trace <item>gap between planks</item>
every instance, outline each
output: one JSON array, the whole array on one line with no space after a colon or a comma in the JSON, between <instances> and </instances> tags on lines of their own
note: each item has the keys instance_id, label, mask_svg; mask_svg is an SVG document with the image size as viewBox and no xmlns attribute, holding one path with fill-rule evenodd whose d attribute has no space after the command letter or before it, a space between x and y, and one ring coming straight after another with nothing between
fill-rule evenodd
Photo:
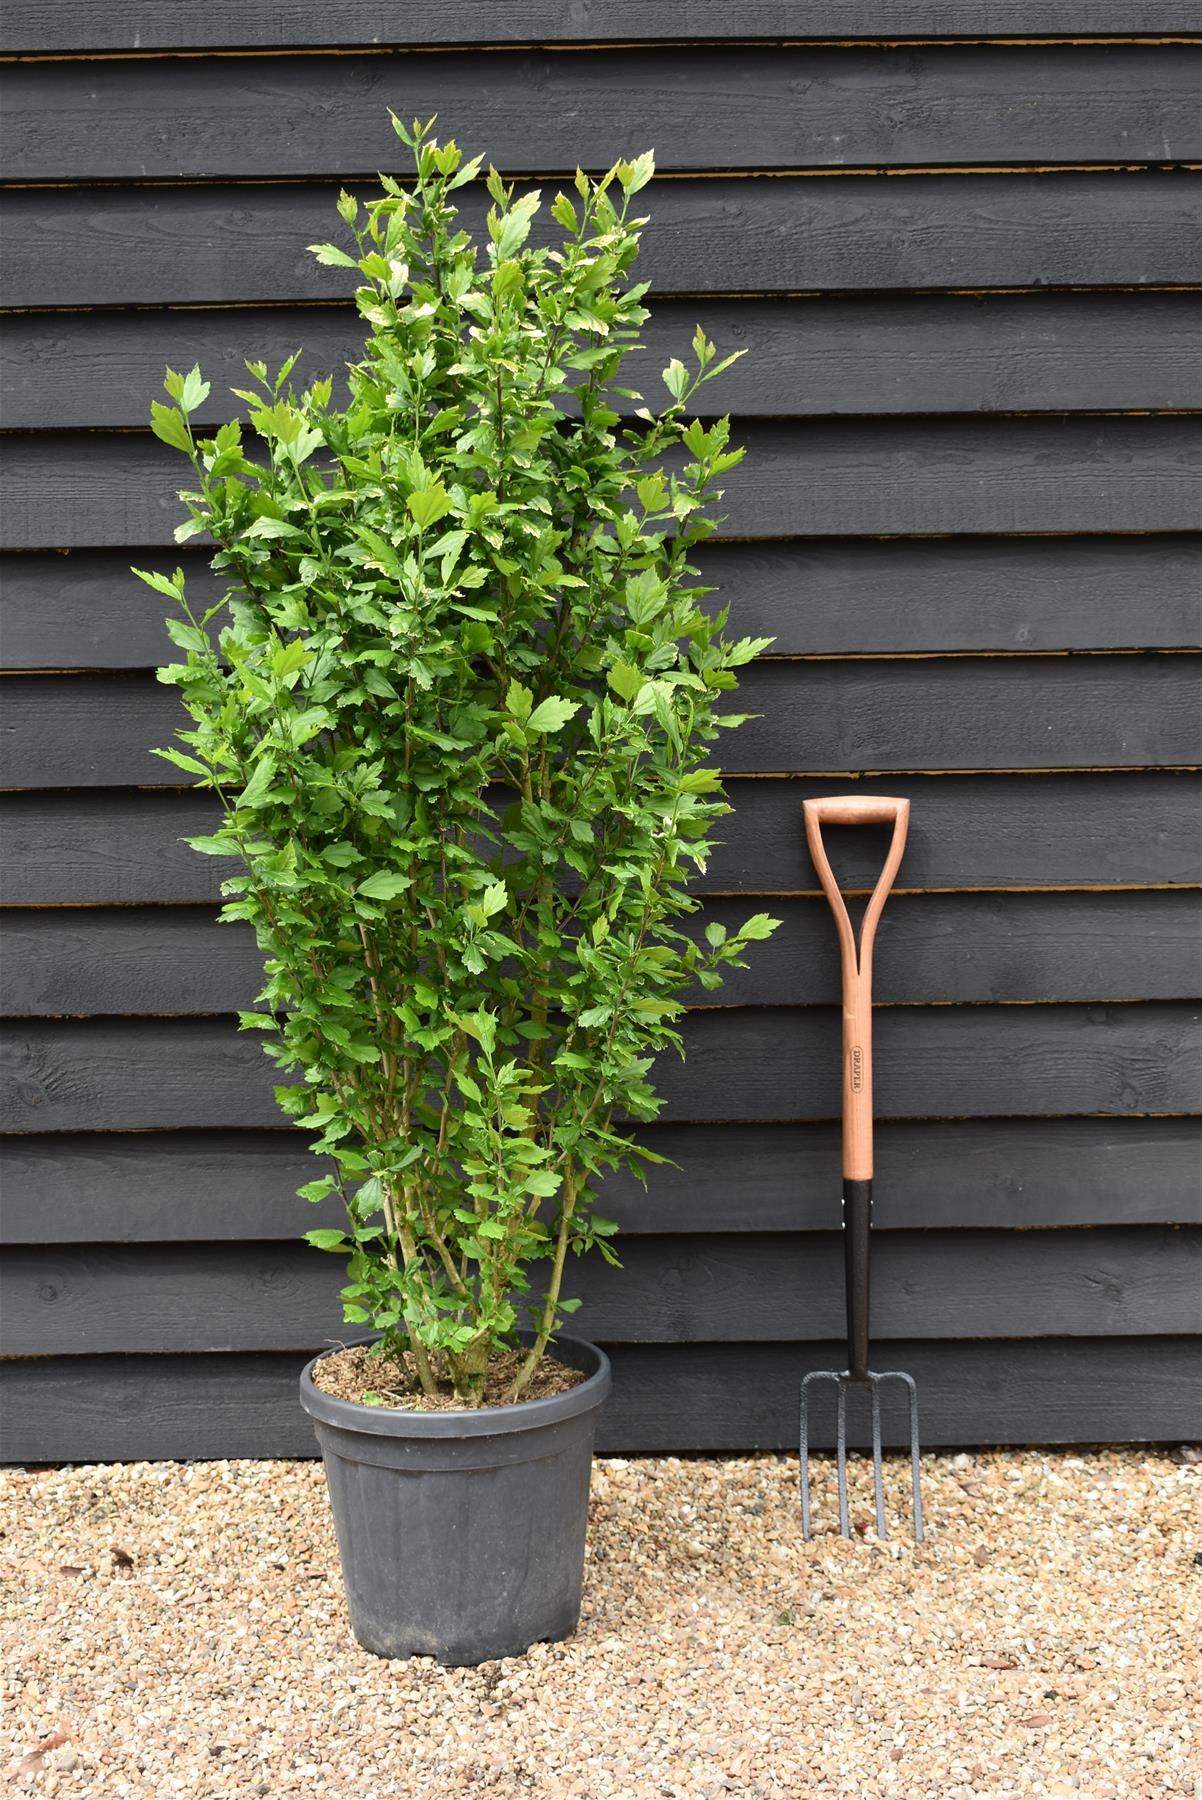
<instances>
[{"instance_id":1,"label":"gap between planks","mask_svg":"<svg viewBox=\"0 0 1202 1800\"><path fill-rule=\"evenodd\" d=\"M0 64L262 59L310 57L362 58L393 54L424 56L528 55L532 52L557 55L646 50L676 51L703 48L734 52L741 49L843 49L867 52L892 49L983 47L1113 47L1198 46L1202 37L1194 35L1103 34L1008 37L975 33L961 37L875 37L871 38L809 37L655 37L606 40L569 40L475 41L453 40L419 44L383 39L363 44L195 47L158 49L122 48L92 51L31 51L0 53Z\"/></svg>"},{"instance_id":2,"label":"gap between planks","mask_svg":"<svg viewBox=\"0 0 1202 1800\"><path fill-rule=\"evenodd\" d=\"M746 417L736 412L729 415L735 427L798 426L811 430L851 422L893 425L900 423L946 423L952 419L975 423L992 420L1066 420L1158 418L1202 418L1202 407L1112 408L1099 407L1067 409L1062 406L1045 409L982 409L928 412L915 408L902 413L862 410L855 413L757 413ZM7 439L37 438L48 430L81 438L130 436L148 441L154 434L149 425L85 424L38 426L26 425L4 430ZM211 428L200 424L201 431Z\"/></svg>"},{"instance_id":3,"label":"gap between planks","mask_svg":"<svg viewBox=\"0 0 1202 1800\"><path fill-rule=\"evenodd\" d=\"M757 664L777 666L819 663L890 663L981 661L1026 661L1077 658L1158 657L1174 658L1202 655L1202 645L1191 643L1167 646L1116 645L1075 647L1070 649L959 650L915 652L860 651L856 652L764 653L755 659ZM100 665L28 667L7 666L0 669L0 682L6 677L35 677L52 679L62 677L140 679L156 665L149 664L122 668Z\"/></svg>"},{"instance_id":4,"label":"gap between planks","mask_svg":"<svg viewBox=\"0 0 1202 1800\"><path fill-rule=\"evenodd\" d=\"M993 1125L1043 1123L1049 1121L1146 1121L1199 1118L1197 1111L1127 1112L1118 1113L1094 1112L995 1115L965 1114L897 1115L874 1113L874 1124L890 1123L899 1125L960 1123ZM244 1127L202 1126L172 1126L141 1128L103 1127L61 1128L45 1132L0 1129L0 1142L16 1144L49 1136L78 1140L85 1137L171 1137L181 1132L222 1135L228 1132L258 1134L269 1131L283 1137L295 1134L303 1141L305 1133L298 1128L285 1124ZM824 1114L758 1118L719 1118L691 1119L679 1129L721 1128L726 1129L839 1124L839 1114ZM1146 1225L1132 1224L1131 1230L1147 1229ZM1179 1224L1169 1224L1166 1229L1185 1229Z\"/></svg>"},{"instance_id":5,"label":"gap between planks","mask_svg":"<svg viewBox=\"0 0 1202 1800\"><path fill-rule=\"evenodd\" d=\"M1035 165L1019 163L922 165L783 166L771 169L700 168L656 171L656 182L759 181L782 179L846 179L1000 175L1022 175L1188 173L1202 171L1202 163L1188 160L1150 159L1143 162L1070 162ZM0 191L96 191L112 189L241 187L308 187L319 183L364 184L379 181L379 171L367 169L331 176L316 172L297 176L195 176L107 177L95 179L10 181L0 183ZM561 169L530 172L500 171L503 178L523 186L571 180L576 170Z\"/></svg>"},{"instance_id":6,"label":"gap between planks","mask_svg":"<svg viewBox=\"0 0 1202 1800\"><path fill-rule=\"evenodd\" d=\"M1042 297L1064 294L1096 295L1131 294L1202 293L1202 283L1105 284L1083 285L1061 283L1038 287L841 289L836 287L817 289L728 290L712 291L653 289L656 304L692 302L701 305L733 300L775 302L790 300L827 300L850 299L885 303L910 298L962 298L966 300L985 300L1001 297ZM115 302L99 304L0 306L0 317L45 316L50 319L77 314L98 316L187 312L231 312L243 310L339 310L358 317L353 296L338 298L140 302Z\"/></svg>"},{"instance_id":7,"label":"gap between planks","mask_svg":"<svg viewBox=\"0 0 1202 1800\"><path fill-rule=\"evenodd\" d=\"M1100 995L1073 999L1042 997L1021 999L873 1000L873 1013L892 1011L923 1011L944 1010L971 1011L1041 1007L1054 1009L1113 1007L1202 1004L1185 995L1169 1000L1136 995L1109 996ZM14 1030L26 1025L101 1021L135 1026L153 1022L227 1022L233 1026L238 1017L238 1011L105 1011L0 1013L0 1022ZM835 1013L839 1007L838 1001L802 1001L796 1002L736 1001L726 1004L705 1002L680 1004L683 1015L720 1014Z\"/></svg>"}]
</instances>

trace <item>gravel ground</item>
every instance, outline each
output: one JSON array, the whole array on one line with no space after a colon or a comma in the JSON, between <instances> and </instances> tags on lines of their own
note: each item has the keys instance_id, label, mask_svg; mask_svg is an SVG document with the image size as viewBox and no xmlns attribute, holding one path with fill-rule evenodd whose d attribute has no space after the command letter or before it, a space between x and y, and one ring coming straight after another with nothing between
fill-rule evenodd
<instances>
[{"instance_id":1,"label":"gravel ground","mask_svg":"<svg viewBox=\"0 0 1202 1800\"><path fill-rule=\"evenodd\" d=\"M597 1463L584 1618L575 1640L471 1671L379 1661L356 1647L347 1627L320 1466L303 1462L113 1465L8 1472L0 1556L5 1582L8 1780L14 1794L356 1800L529 1800L529 1796L683 1800L997 1796L1081 1796L1088 1800L1202 1794L1202 1728L1198 1662L1202 1633L1202 1466L1127 1450L1077 1454L995 1453L924 1458L930 1542L801 1541L791 1459L610 1460ZM870 1516L864 1466L857 1463L854 1517Z\"/></svg>"}]
</instances>

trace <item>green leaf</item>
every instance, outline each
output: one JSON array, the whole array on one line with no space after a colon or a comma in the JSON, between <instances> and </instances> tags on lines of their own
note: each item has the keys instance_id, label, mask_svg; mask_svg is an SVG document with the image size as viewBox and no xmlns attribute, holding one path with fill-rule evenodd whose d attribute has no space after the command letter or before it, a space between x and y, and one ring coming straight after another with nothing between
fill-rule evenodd
<instances>
[{"instance_id":1,"label":"green leaf","mask_svg":"<svg viewBox=\"0 0 1202 1800\"><path fill-rule=\"evenodd\" d=\"M356 890L357 897L383 901L391 900L414 885L410 876L388 871L382 871L371 876L359 884Z\"/></svg>"},{"instance_id":2,"label":"green leaf","mask_svg":"<svg viewBox=\"0 0 1202 1800\"><path fill-rule=\"evenodd\" d=\"M767 940L779 927L782 922L765 913L759 913L748 919L739 929L738 937L751 940Z\"/></svg>"},{"instance_id":3,"label":"green leaf","mask_svg":"<svg viewBox=\"0 0 1202 1800\"><path fill-rule=\"evenodd\" d=\"M492 289L494 300L501 300L514 293L521 291L523 284L523 273L520 263L512 258L508 258L497 266L492 277Z\"/></svg>"},{"instance_id":4,"label":"green leaf","mask_svg":"<svg viewBox=\"0 0 1202 1800\"><path fill-rule=\"evenodd\" d=\"M647 185L652 178L655 170L654 151L649 149L635 159L631 175L621 183L626 192L632 195Z\"/></svg>"},{"instance_id":5,"label":"green leaf","mask_svg":"<svg viewBox=\"0 0 1202 1800\"><path fill-rule=\"evenodd\" d=\"M561 192L556 194L551 210L553 218L565 229L569 231L574 235L579 231L579 225L575 209L567 196Z\"/></svg>"},{"instance_id":6,"label":"green leaf","mask_svg":"<svg viewBox=\"0 0 1202 1800\"><path fill-rule=\"evenodd\" d=\"M340 267L358 268L357 260L333 244L323 243L309 245L308 248L320 265Z\"/></svg>"},{"instance_id":7,"label":"green leaf","mask_svg":"<svg viewBox=\"0 0 1202 1800\"><path fill-rule=\"evenodd\" d=\"M194 365L184 379L179 400L182 411L187 414L197 409L208 398L210 391L210 384L203 379L198 365Z\"/></svg>"},{"instance_id":8,"label":"green leaf","mask_svg":"<svg viewBox=\"0 0 1202 1800\"><path fill-rule=\"evenodd\" d=\"M281 540L301 538L305 535L299 528L286 521L268 516L261 516L243 531L242 536L247 539Z\"/></svg>"},{"instance_id":9,"label":"green leaf","mask_svg":"<svg viewBox=\"0 0 1202 1800\"><path fill-rule=\"evenodd\" d=\"M530 717L533 697L531 690L518 681L511 681L506 691L506 709L513 718L524 724Z\"/></svg>"},{"instance_id":10,"label":"green leaf","mask_svg":"<svg viewBox=\"0 0 1202 1800\"><path fill-rule=\"evenodd\" d=\"M618 663L607 672L607 683L624 701L632 702L640 691L645 679L642 671L632 665Z\"/></svg>"},{"instance_id":11,"label":"green leaf","mask_svg":"<svg viewBox=\"0 0 1202 1800\"><path fill-rule=\"evenodd\" d=\"M549 696L540 703L526 721L526 730L530 733L552 734L562 729L580 710L580 703L568 701L558 696Z\"/></svg>"},{"instance_id":12,"label":"green leaf","mask_svg":"<svg viewBox=\"0 0 1202 1800\"><path fill-rule=\"evenodd\" d=\"M676 401L681 403L689 385L689 374L684 364L674 357L662 373L662 379Z\"/></svg>"},{"instance_id":13,"label":"green leaf","mask_svg":"<svg viewBox=\"0 0 1202 1800\"><path fill-rule=\"evenodd\" d=\"M184 579L182 571L177 569L173 577L168 577L154 571L146 571L133 566L130 571L151 588L168 598L179 602L183 597Z\"/></svg>"},{"instance_id":14,"label":"green leaf","mask_svg":"<svg viewBox=\"0 0 1202 1800\"><path fill-rule=\"evenodd\" d=\"M191 836L183 840L194 850L201 854L228 857L237 857L239 853L236 846L222 837L214 836Z\"/></svg>"},{"instance_id":15,"label":"green leaf","mask_svg":"<svg viewBox=\"0 0 1202 1800\"><path fill-rule=\"evenodd\" d=\"M336 1252L349 1252L353 1247L342 1230L334 1228L316 1228L303 1233L305 1241L314 1247L322 1250Z\"/></svg>"},{"instance_id":16,"label":"green leaf","mask_svg":"<svg viewBox=\"0 0 1202 1800\"><path fill-rule=\"evenodd\" d=\"M407 507L419 528L423 530L453 510L453 504L440 480L430 487L416 490L408 495Z\"/></svg>"},{"instance_id":17,"label":"green leaf","mask_svg":"<svg viewBox=\"0 0 1202 1800\"><path fill-rule=\"evenodd\" d=\"M532 221L540 205L540 190L535 189L518 200L503 218L499 234L496 239L496 258L498 263L513 256L528 237Z\"/></svg>"},{"instance_id":18,"label":"green leaf","mask_svg":"<svg viewBox=\"0 0 1202 1800\"><path fill-rule=\"evenodd\" d=\"M256 809L263 805L269 789L275 780L276 766L274 758L268 753L260 753L250 777L239 796L239 806L251 810Z\"/></svg>"},{"instance_id":19,"label":"green leaf","mask_svg":"<svg viewBox=\"0 0 1202 1800\"><path fill-rule=\"evenodd\" d=\"M298 1197L315 1204L323 1201L337 1190L337 1181L331 1176L326 1176L307 1183L297 1190Z\"/></svg>"},{"instance_id":20,"label":"green leaf","mask_svg":"<svg viewBox=\"0 0 1202 1800\"><path fill-rule=\"evenodd\" d=\"M153 433L165 443L184 452L191 452L192 440L184 418L176 408L166 406L156 400L151 402L151 425Z\"/></svg>"},{"instance_id":21,"label":"green leaf","mask_svg":"<svg viewBox=\"0 0 1202 1800\"><path fill-rule=\"evenodd\" d=\"M527 1177L524 1183L526 1191L537 1197L552 1197L557 1193L562 1185L563 1176L551 1170L534 1170Z\"/></svg>"},{"instance_id":22,"label":"green leaf","mask_svg":"<svg viewBox=\"0 0 1202 1800\"><path fill-rule=\"evenodd\" d=\"M174 766L186 772L208 777L210 771L207 766L194 757L188 755L171 746L163 749L154 749L151 753L170 763Z\"/></svg>"},{"instance_id":23,"label":"green leaf","mask_svg":"<svg viewBox=\"0 0 1202 1800\"><path fill-rule=\"evenodd\" d=\"M506 909L508 901L508 890L505 881L499 881L487 887L477 903L487 919Z\"/></svg>"}]
</instances>

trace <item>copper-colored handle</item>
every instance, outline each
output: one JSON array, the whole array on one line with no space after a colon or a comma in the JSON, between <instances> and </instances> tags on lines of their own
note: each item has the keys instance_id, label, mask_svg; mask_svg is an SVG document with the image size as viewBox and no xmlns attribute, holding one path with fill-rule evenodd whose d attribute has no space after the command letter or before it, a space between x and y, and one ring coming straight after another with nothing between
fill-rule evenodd
<instances>
[{"instance_id":1,"label":"copper-colored handle","mask_svg":"<svg viewBox=\"0 0 1202 1800\"><path fill-rule=\"evenodd\" d=\"M901 861L909 822L910 801L904 798L853 795L810 800L803 803L806 836L812 859L835 919L842 957L843 1024L843 1176L849 1180L871 1180L873 1171L871 997L872 955L877 923ZM822 823L855 824L893 823L893 834L885 862L866 909L857 946L847 909L830 865L822 838Z\"/></svg>"},{"instance_id":2,"label":"copper-colored handle","mask_svg":"<svg viewBox=\"0 0 1202 1800\"><path fill-rule=\"evenodd\" d=\"M853 795L817 799L803 802L803 810L808 820L811 816L821 824L844 824L848 825L894 823L909 813L909 800L894 797Z\"/></svg>"}]
</instances>

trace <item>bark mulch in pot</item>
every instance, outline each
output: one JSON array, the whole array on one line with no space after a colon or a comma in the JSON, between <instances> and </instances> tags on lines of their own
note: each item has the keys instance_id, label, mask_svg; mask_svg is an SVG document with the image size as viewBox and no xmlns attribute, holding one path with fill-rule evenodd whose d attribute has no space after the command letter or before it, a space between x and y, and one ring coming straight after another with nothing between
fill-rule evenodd
<instances>
[{"instance_id":1,"label":"bark mulch in pot","mask_svg":"<svg viewBox=\"0 0 1202 1800\"><path fill-rule=\"evenodd\" d=\"M1202 1765L1199 1647L1202 1643L1202 1467L1140 1450L924 1457L930 1542L893 1541L801 1540L794 1459L768 1455L717 1460L600 1460L595 1471L584 1615L577 1638L473 1671L381 1662L357 1647L347 1626L320 1464L303 1462L128 1465L6 1472L1 1544L9 1695L0 1764L15 1794L220 1800L557 1800L779 1800L1073 1796L1086 1800L1193 1796ZM853 1517L872 1518L865 1465L854 1464ZM833 1517L833 1473L822 1465L819 1501Z\"/></svg>"},{"instance_id":2,"label":"bark mulch in pot","mask_svg":"<svg viewBox=\"0 0 1202 1800\"><path fill-rule=\"evenodd\" d=\"M313 1372L314 1385L334 1398L397 1410L422 1412L493 1408L505 1405L508 1391L524 1360L524 1352L515 1351L493 1358L488 1367L483 1393L470 1403L459 1398L448 1380L437 1395L424 1394L406 1358L405 1365L383 1360L363 1347L351 1346L318 1360ZM544 1356L519 1398L524 1401L548 1398L580 1384L586 1376L551 1356Z\"/></svg>"}]
</instances>

